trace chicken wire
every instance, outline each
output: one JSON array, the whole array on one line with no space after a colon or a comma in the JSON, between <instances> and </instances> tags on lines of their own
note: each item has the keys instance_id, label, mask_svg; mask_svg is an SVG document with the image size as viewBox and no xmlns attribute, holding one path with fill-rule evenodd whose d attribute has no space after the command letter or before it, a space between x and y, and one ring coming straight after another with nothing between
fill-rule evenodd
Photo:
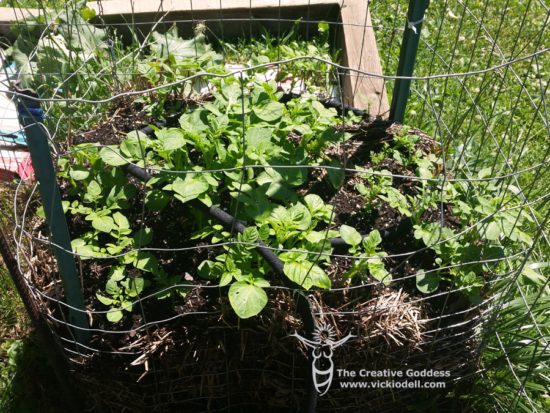
<instances>
[{"instance_id":1,"label":"chicken wire","mask_svg":"<svg viewBox=\"0 0 550 413\"><path fill-rule=\"evenodd\" d=\"M447 289L427 296L407 290L406 283L416 278L416 273L393 279L389 286L375 280L352 286L311 291L310 302L313 317L334 327L340 339L352 331L356 335L334 351L336 368L376 370L400 366L451 371L447 391L455 381L466 387L476 375L486 379L477 361L495 331L500 310L517 294L525 301L524 324L537 328L541 354L549 354L539 315L529 311L533 304L524 297L532 290L519 283L525 267L544 260L548 246L546 201L549 195L547 183L549 125L545 99L548 95L548 7L541 1L526 2L520 14L511 6L489 1L473 7L466 2L448 1L429 5L423 26L405 122L424 138L435 140L433 152L442 160L443 178L436 186L440 193L445 184L462 183L473 193L488 181L499 187L495 197L512 190L513 194L497 212L520 210L530 214L533 244L514 248L503 236L496 240L507 248L505 256L478 261L488 270L485 285L503 284L499 293L460 310L452 310L451 293L469 288L451 283ZM156 299L155 294L139 294L134 304L141 324L126 330L114 330L103 318L109 310L98 310L88 301L87 313L96 345L78 346L65 316L68 310L51 250L58 247L45 234L45 228L34 216L37 184L21 180L3 185L2 228L12 236L12 246L28 286L50 324L52 336L70 360L78 386L90 395L90 405L102 412L130 406L134 411L171 411L185 406L190 411L246 411L250 408L308 410L311 354L290 333L306 334L295 305L296 291L282 285L265 287L271 300L260 316L240 321L223 299L207 311L187 311L148 322L144 306ZM44 122L54 161L74 152L64 144L67 135L73 139L112 119L114 107L128 104L131 130L140 130L147 124L138 122L130 100L172 86L199 83L197 94L215 77L228 78L236 74L194 74L172 84L136 90L137 84L126 86L125 79L142 74L114 59L117 30L138 30L140 25L166 31L173 26L196 26L197 20L172 20L168 3L159 1L158 19L112 24L102 12L104 2L97 2L98 14L93 21L106 37L90 51L102 50L112 63L97 74L86 56L72 72L40 72L39 65L19 70L29 87L37 88L51 77L61 79L48 96L42 87L39 101L44 109ZM412 24L406 19L407 2L370 2L366 10L372 17L373 25L362 25L375 30L384 76L358 67L346 67L319 57L303 57L274 61L236 70L237 77L262 67L288 68L291 73L295 63L305 60L324 63L334 86L326 97L353 104L358 87L346 90L344 78L384 79L388 97L392 95L403 31ZM335 377L326 396L316 397L317 410L397 411L418 400L420 390L341 389L345 377ZM223 18L224 2L219 3L220 18L201 20L205 26L218 26L223 44L224 25L237 22L253 36L253 22L269 23L277 37L288 31L296 19L281 19L281 1L269 18L255 18L252 0L243 18ZM77 7L72 1L56 11L59 21L28 23L31 27L66 26L80 36L86 23L63 21L62 16ZM199 300L200 294L220 294L220 286L199 282L194 265L188 268L196 288L189 298ZM521 378L513 374L519 390L509 402L511 412L520 401L536 410ZM204 243L190 247L157 249L138 247L138 251L182 252L218 248L223 244ZM401 268L427 247L385 256ZM101 75L114 79L110 97L96 95L94 84ZM496 211L443 241L441 232L435 243L446 244L488 221ZM70 80L76 81L85 92L82 97L60 96ZM519 340L517 331L498 338L504 358L509 358L507 343ZM326 21L331 27L333 47L340 43L342 20ZM343 142L339 147L344 153L342 170L349 180L358 170L346 166L346 151L353 149ZM369 125L392 128L384 113L376 119L366 118ZM347 296L355 298L362 308L342 309L342 299ZM393 173L391 177L417 183L428 178ZM490 264L505 261L509 271L493 273ZM44 29L39 47L48 47L47 39L54 42L53 34ZM472 264L464 261L443 268L423 269L428 273ZM441 194L438 217L443 226L446 205ZM335 249L331 258L345 260L350 256ZM299 168L326 170L336 167L295 165ZM298 24L316 28L319 22L306 19ZM15 102L19 95L12 88L4 93ZM434 402L441 410L449 404L444 397ZM244 164L232 170L277 166L249 165ZM240 99L244 108L246 85L241 84ZM340 187L330 202L342 202ZM544 299L545 280L535 300ZM533 356L531 367L545 365ZM339 128L351 129L342 116ZM13 7L18 17L24 13L22 7ZM510 31L516 36L511 43L505 37ZM478 171L488 168L490 173L479 177ZM81 109L82 115L69 114L75 108ZM308 43L314 30L305 30ZM146 170L153 175L160 169L151 167ZM142 227L146 219L144 208L140 219ZM222 59L225 63L227 49L222 47ZM145 49L135 51L138 57L144 56ZM448 168L450 158L459 166ZM323 254L305 251L319 259ZM288 250L266 247L278 253ZM245 127L241 140L246 147ZM439 300L437 311L429 310ZM67 104L63 111L55 105ZM100 344L107 340L111 349ZM232 239L227 245L240 244Z\"/></svg>"}]
</instances>

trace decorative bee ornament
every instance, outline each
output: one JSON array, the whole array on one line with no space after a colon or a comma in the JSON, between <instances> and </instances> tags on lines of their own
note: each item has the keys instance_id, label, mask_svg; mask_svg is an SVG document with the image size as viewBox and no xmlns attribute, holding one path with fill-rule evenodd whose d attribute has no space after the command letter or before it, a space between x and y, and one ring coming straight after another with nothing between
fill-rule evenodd
<instances>
[{"instance_id":1,"label":"decorative bee ornament","mask_svg":"<svg viewBox=\"0 0 550 413\"><path fill-rule=\"evenodd\" d=\"M309 340L295 333L290 335L296 337L302 342L313 350L312 373L314 385L320 396L324 395L329 389L332 381L334 370L334 364L332 360L333 349L345 343L351 338L356 336L349 334L341 340L335 341L336 337L333 326L329 325L324 321L316 325L313 335L313 340Z\"/></svg>"}]
</instances>

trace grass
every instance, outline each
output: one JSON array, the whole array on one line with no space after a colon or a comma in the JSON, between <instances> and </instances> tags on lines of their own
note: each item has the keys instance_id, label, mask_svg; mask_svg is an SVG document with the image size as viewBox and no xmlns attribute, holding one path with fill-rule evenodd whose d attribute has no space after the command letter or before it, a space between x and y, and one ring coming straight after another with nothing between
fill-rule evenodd
<instances>
[{"instance_id":1,"label":"grass","mask_svg":"<svg viewBox=\"0 0 550 413\"><path fill-rule=\"evenodd\" d=\"M544 53L536 60L530 59L483 74L474 74L463 77L413 81L411 97L408 104L405 123L416 126L449 144L450 149L458 151L461 144L475 152L488 154L487 160L475 159L480 167L484 163L498 172L507 160L513 161L512 169L518 170L546 161L548 132L540 115L534 108L539 106L544 114L542 97L550 98L550 94L547 88L550 71L550 53ZM504 2L486 1L467 2L468 10L455 1L431 2L422 30L421 42L415 65L414 76L423 76L470 72L489 68L504 63L500 53L509 61L545 48L550 42L550 29L543 30L544 17L547 13L538 2L511 1L503 14ZM373 2L372 9L373 23L387 28L376 31L384 74L396 75L401 34L389 28L404 28L407 1L387 1ZM538 170L518 176L522 188L534 182ZM533 197L547 189L535 184L532 193ZM441 136L435 114L443 121ZM394 82L386 82L391 97ZM499 147L502 152L495 156ZM433 109L427 104L431 102Z\"/></svg>"},{"instance_id":2,"label":"grass","mask_svg":"<svg viewBox=\"0 0 550 413\"><path fill-rule=\"evenodd\" d=\"M63 401L63 396L58 389L53 371L33 332L28 315L11 279L0 258L0 413L34 413L38 412L51 413L59 413L68 411L67 407Z\"/></svg>"}]
</instances>

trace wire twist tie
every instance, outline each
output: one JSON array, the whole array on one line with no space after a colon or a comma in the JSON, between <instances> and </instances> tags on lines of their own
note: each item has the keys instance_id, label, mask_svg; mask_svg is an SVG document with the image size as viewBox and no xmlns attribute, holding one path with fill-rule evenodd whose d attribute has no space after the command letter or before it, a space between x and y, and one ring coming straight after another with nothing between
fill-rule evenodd
<instances>
[{"instance_id":1,"label":"wire twist tie","mask_svg":"<svg viewBox=\"0 0 550 413\"><path fill-rule=\"evenodd\" d=\"M409 21L408 15L408 13L406 17L407 19L407 25L409 29L413 30L414 33L417 34L417 31L416 26L424 21L426 17L426 15L425 15L419 20L412 22Z\"/></svg>"}]
</instances>

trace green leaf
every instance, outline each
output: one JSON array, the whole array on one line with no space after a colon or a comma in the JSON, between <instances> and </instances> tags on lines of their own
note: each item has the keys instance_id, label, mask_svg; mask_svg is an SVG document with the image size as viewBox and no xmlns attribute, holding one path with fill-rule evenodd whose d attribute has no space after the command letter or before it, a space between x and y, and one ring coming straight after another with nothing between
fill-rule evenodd
<instances>
[{"instance_id":1,"label":"green leaf","mask_svg":"<svg viewBox=\"0 0 550 413\"><path fill-rule=\"evenodd\" d=\"M113 302L114 301L110 298L104 297L99 294L96 293L96 297L100 300L99 301L105 305L111 305Z\"/></svg>"},{"instance_id":2,"label":"green leaf","mask_svg":"<svg viewBox=\"0 0 550 413\"><path fill-rule=\"evenodd\" d=\"M126 272L125 267L112 267L110 271L108 276L110 280L116 281L120 281L124 279L126 276Z\"/></svg>"},{"instance_id":3,"label":"green leaf","mask_svg":"<svg viewBox=\"0 0 550 413\"><path fill-rule=\"evenodd\" d=\"M407 162L407 158L400 152L398 150L394 150L393 153L393 158L398 162L406 166Z\"/></svg>"},{"instance_id":4,"label":"green leaf","mask_svg":"<svg viewBox=\"0 0 550 413\"><path fill-rule=\"evenodd\" d=\"M106 290L105 290L109 295L113 295L117 294L121 290L116 281L112 279L109 279L106 284Z\"/></svg>"},{"instance_id":5,"label":"green leaf","mask_svg":"<svg viewBox=\"0 0 550 413\"><path fill-rule=\"evenodd\" d=\"M132 159L137 158L139 158L141 154L137 151L136 145L135 145L131 143L127 140L123 140L121 143L120 148L121 152L124 157Z\"/></svg>"},{"instance_id":6,"label":"green leaf","mask_svg":"<svg viewBox=\"0 0 550 413\"><path fill-rule=\"evenodd\" d=\"M357 183L356 186L357 191L362 195L367 197L371 197L372 193L370 189L364 185L360 183Z\"/></svg>"},{"instance_id":7,"label":"green leaf","mask_svg":"<svg viewBox=\"0 0 550 413\"><path fill-rule=\"evenodd\" d=\"M321 29L320 32L328 32L329 30L329 24L323 22L319 22L321 23L318 23L318 29Z\"/></svg>"},{"instance_id":8,"label":"green leaf","mask_svg":"<svg viewBox=\"0 0 550 413\"><path fill-rule=\"evenodd\" d=\"M204 104L203 102L203 107L211 112L217 116L222 116L222 114L216 106L211 103L205 102Z\"/></svg>"},{"instance_id":9,"label":"green leaf","mask_svg":"<svg viewBox=\"0 0 550 413\"><path fill-rule=\"evenodd\" d=\"M225 272L222 274L219 285L221 287L227 285L233 280L235 273L238 273L240 276L241 271L239 270L232 270L234 271Z\"/></svg>"},{"instance_id":10,"label":"green leaf","mask_svg":"<svg viewBox=\"0 0 550 413\"><path fill-rule=\"evenodd\" d=\"M518 278L519 283L523 285L531 284L532 285L536 285L543 286L546 282L546 278L538 272L536 271L527 264Z\"/></svg>"},{"instance_id":11,"label":"green leaf","mask_svg":"<svg viewBox=\"0 0 550 413\"><path fill-rule=\"evenodd\" d=\"M492 168L488 167L483 169L478 172L478 178L481 179L485 178L489 176L490 176L491 172L492 172Z\"/></svg>"},{"instance_id":12,"label":"green leaf","mask_svg":"<svg viewBox=\"0 0 550 413\"><path fill-rule=\"evenodd\" d=\"M139 278L130 279L129 278L125 284L126 290L126 294L131 297L135 297L142 292L147 283L145 279L137 277Z\"/></svg>"},{"instance_id":13,"label":"green leaf","mask_svg":"<svg viewBox=\"0 0 550 413\"><path fill-rule=\"evenodd\" d=\"M92 180L88 185L87 192L92 198L96 198L100 195L102 190L99 184L94 180Z\"/></svg>"},{"instance_id":14,"label":"green leaf","mask_svg":"<svg viewBox=\"0 0 550 413\"><path fill-rule=\"evenodd\" d=\"M389 272L385 268L383 262L380 260L369 260L367 263L368 268L372 276L379 281L384 283L385 285L389 285L392 278Z\"/></svg>"},{"instance_id":15,"label":"green leaf","mask_svg":"<svg viewBox=\"0 0 550 413\"><path fill-rule=\"evenodd\" d=\"M38 208L36 212L36 215L43 219L47 219L46 218L44 210L44 207L42 206Z\"/></svg>"},{"instance_id":16,"label":"green leaf","mask_svg":"<svg viewBox=\"0 0 550 413\"><path fill-rule=\"evenodd\" d=\"M156 272L158 268L158 263L156 259L153 254L139 251L135 259L133 265L137 268L149 272Z\"/></svg>"},{"instance_id":17,"label":"green leaf","mask_svg":"<svg viewBox=\"0 0 550 413\"><path fill-rule=\"evenodd\" d=\"M229 109L231 105L236 104L240 97L241 93L241 91L238 85L234 83L223 83L221 89L221 91L223 95L227 100L228 104L227 105L228 109Z\"/></svg>"},{"instance_id":18,"label":"green leaf","mask_svg":"<svg viewBox=\"0 0 550 413\"><path fill-rule=\"evenodd\" d=\"M108 320L111 322L115 323L121 320L123 316L123 315L122 311L111 311L113 312L108 312L106 315Z\"/></svg>"},{"instance_id":19,"label":"green leaf","mask_svg":"<svg viewBox=\"0 0 550 413\"><path fill-rule=\"evenodd\" d=\"M289 209L288 213L290 220L293 224L293 228L304 231L308 229L311 224L311 215L309 211L305 206L301 204L297 204Z\"/></svg>"},{"instance_id":20,"label":"green leaf","mask_svg":"<svg viewBox=\"0 0 550 413\"><path fill-rule=\"evenodd\" d=\"M485 264L491 267L495 266L501 263L503 258L506 256L505 252L503 248L498 246L492 246L490 247L484 247L482 251L483 255L483 260L497 260L499 261L486 262Z\"/></svg>"},{"instance_id":21,"label":"green leaf","mask_svg":"<svg viewBox=\"0 0 550 413\"><path fill-rule=\"evenodd\" d=\"M132 241L135 248L139 246L143 247L144 246L148 245L153 239L153 230L149 228L142 228L135 233L132 239Z\"/></svg>"},{"instance_id":22,"label":"green leaf","mask_svg":"<svg viewBox=\"0 0 550 413\"><path fill-rule=\"evenodd\" d=\"M338 168L340 169L327 169L328 176L330 181L335 188L339 188L343 183L345 173L342 169L343 167L337 160L333 159L328 165L332 167Z\"/></svg>"},{"instance_id":23,"label":"green leaf","mask_svg":"<svg viewBox=\"0 0 550 413\"><path fill-rule=\"evenodd\" d=\"M182 130L177 129L173 129L168 132L164 135L164 141L163 150L173 150L178 149L184 146L187 142L185 138L184 139L184 134Z\"/></svg>"},{"instance_id":24,"label":"green leaf","mask_svg":"<svg viewBox=\"0 0 550 413\"><path fill-rule=\"evenodd\" d=\"M186 179L185 181L178 177L172 185L173 190L183 198L182 201L183 203L196 198L207 191L210 186L206 183L197 179Z\"/></svg>"},{"instance_id":25,"label":"green leaf","mask_svg":"<svg viewBox=\"0 0 550 413\"><path fill-rule=\"evenodd\" d=\"M114 222L112 218L108 216L96 216L92 221L92 226L96 229L103 232L109 233L112 231Z\"/></svg>"},{"instance_id":26,"label":"green leaf","mask_svg":"<svg viewBox=\"0 0 550 413\"><path fill-rule=\"evenodd\" d=\"M419 271L416 276L416 283L418 290L426 294L432 293L437 290L439 283L439 276L432 272L430 273L424 273L424 271Z\"/></svg>"},{"instance_id":27,"label":"green leaf","mask_svg":"<svg viewBox=\"0 0 550 413\"><path fill-rule=\"evenodd\" d=\"M264 224L260 227L259 234L259 238L264 241L268 240L270 235L270 228L268 224Z\"/></svg>"},{"instance_id":28,"label":"green leaf","mask_svg":"<svg viewBox=\"0 0 550 413\"><path fill-rule=\"evenodd\" d=\"M305 239L312 243L318 243L324 240L327 236L326 232L322 232L312 231L305 235Z\"/></svg>"},{"instance_id":29,"label":"green leaf","mask_svg":"<svg viewBox=\"0 0 550 413\"><path fill-rule=\"evenodd\" d=\"M360 234L355 229L351 227L346 225L342 225L340 229L340 234L343 240L348 244L354 246L352 247L356 247L361 244L362 238Z\"/></svg>"},{"instance_id":30,"label":"green leaf","mask_svg":"<svg viewBox=\"0 0 550 413\"><path fill-rule=\"evenodd\" d=\"M136 143L141 142L148 141L150 140L148 136L144 133L140 131L133 130L127 133L127 139L131 141ZM141 155L140 151L135 152L140 156L142 156Z\"/></svg>"},{"instance_id":31,"label":"green leaf","mask_svg":"<svg viewBox=\"0 0 550 413\"><path fill-rule=\"evenodd\" d=\"M89 20L96 16L96 14L95 10L90 9L89 7L85 5L81 10L81 14L82 16L85 20Z\"/></svg>"},{"instance_id":32,"label":"green leaf","mask_svg":"<svg viewBox=\"0 0 550 413\"><path fill-rule=\"evenodd\" d=\"M283 226L287 226L290 219L288 212L285 208L281 206L278 206L272 210L269 219L269 221L276 225Z\"/></svg>"},{"instance_id":33,"label":"green leaf","mask_svg":"<svg viewBox=\"0 0 550 413\"><path fill-rule=\"evenodd\" d=\"M501 231L501 229L497 222L493 221L489 221L491 222L484 222L480 227L480 233L481 237L486 239L489 240L496 240L500 237Z\"/></svg>"},{"instance_id":34,"label":"green leaf","mask_svg":"<svg viewBox=\"0 0 550 413\"><path fill-rule=\"evenodd\" d=\"M323 288L330 288L330 281L324 272L321 268L307 261L292 261L290 262L286 262L283 269L288 278L296 283L306 290L308 290L313 286L317 286Z\"/></svg>"},{"instance_id":35,"label":"green leaf","mask_svg":"<svg viewBox=\"0 0 550 413\"><path fill-rule=\"evenodd\" d=\"M363 239L363 243L366 249L373 252L377 245L379 245L382 241L381 235L380 234L378 230L373 230L369 235L367 238Z\"/></svg>"},{"instance_id":36,"label":"green leaf","mask_svg":"<svg viewBox=\"0 0 550 413\"><path fill-rule=\"evenodd\" d=\"M229 297L231 304L237 315L241 318L248 318L257 315L265 306L268 300L267 295L263 289L259 287L243 281L239 281L232 284L229 291Z\"/></svg>"},{"instance_id":37,"label":"green leaf","mask_svg":"<svg viewBox=\"0 0 550 413\"><path fill-rule=\"evenodd\" d=\"M331 287L331 282L327 275L326 274L320 267L315 265L311 270L309 278L311 279L312 284L316 286L321 288L330 289Z\"/></svg>"},{"instance_id":38,"label":"green leaf","mask_svg":"<svg viewBox=\"0 0 550 413\"><path fill-rule=\"evenodd\" d=\"M468 294L468 298L472 304L473 303L475 305L479 305L483 303L483 298L478 294Z\"/></svg>"},{"instance_id":39,"label":"green leaf","mask_svg":"<svg viewBox=\"0 0 550 413\"><path fill-rule=\"evenodd\" d=\"M249 227L244 230L243 235L243 241L249 243L253 244L256 243L257 238L258 240L259 235L258 231L256 227Z\"/></svg>"},{"instance_id":40,"label":"green leaf","mask_svg":"<svg viewBox=\"0 0 550 413\"><path fill-rule=\"evenodd\" d=\"M277 120L281 118L284 112L284 105L278 102L271 100L262 100L253 110L257 117L264 121L269 122Z\"/></svg>"},{"instance_id":41,"label":"green leaf","mask_svg":"<svg viewBox=\"0 0 550 413\"><path fill-rule=\"evenodd\" d=\"M163 191L158 189L155 189L149 192L148 192L145 200L145 204L148 209L152 211L159 211L166 207L169 202L171 198L170 195Z\"/></svg>"},{"instance_id":42,"label":"green leaf","mask_svg":"<svg viewBox=\"0 0 550 413\"><path fill-rule=\"evenodd\" d=\"M118 185L113 187L110 192L107 198L106 204L109 209L127 209L131 207L130 203L125 200L130 199L134 197L137 192L136 186L132 184L128 184L122 188Z\"/></svg>"},{"instance_id":43,"label":"green leaf","mask_svg":"<svg viewBox=\"0 0 550 413\"><path fill-rule=\"evenodd\" d=\"M414 237L417 239L422 239L426 246L431 246L438 242L440 234L440 223L430 223L424 222L420 225L414 225Z\"/></svg>"},{"instance_id":44,"label":"green leaf","mask_svg":"<svg viewBox=\"0 0 550 413\"><path fill-rule=\"evenodd\" d=\"M117 212L113 214L113 218L119 229L129 229L130 225L128 220L125 216L118 212Z\"/></svg>"},{"instance_id":45,"label":"green leaf","mask_svg":"<svg viewBox=\"0 0 550 413\"><path fill-rule=\"evenodd\" d=\"M102 253L97 251L96 250L93 246L89 245L84 245L82 246L78 246L74 247L76 253L80 255L89 256L89 257L81 257L82 260L92 259L90 257L101 257L106 255Z\"/></svg>"},{"instance_id":46,"label":"green leaf","mask_svg":"<svg viewBox=\"0 0 550 413\"><path fill-rule=\"evenodd\" d=\"M73 165L75 166L71 166L71 168L69 172L70 177L75 180L84 180L88 178L90 174L90 171L84 167L79 165Z\"/></svg>"},{"instance_id":47,"label":"green leaf","mask_svg":"<svg viewBox=\"0 0 550 413\"><path fill-rule=\"evenodd\" d=\"M103 161L107 164L113 166L119 166L127 164L128 162L121 158L118 153L118 148L113 146L114 147L108 146L110 147L104 147L100 152L100 156ZM108 149L112 147L114 149Z\"/></svg>"},{"instance_id":48,"label":"green leaf","mask_svg":"<svg viewBox=\"0 0 550 413\"><path fill-rule=\"evenodd\" d=\"M323 211L323 209L325 205L322 199L317 195L313 194L309 194L304 197L304 202L310 211L311 215L315 216L317 211L318 212Z\"/></svg>"},{"instance_id":49,"label":"green leaf","mask_svg":"<svg viewBox=\"0 0 550 413\"><path fill-rule=\"evenodd\" d=\"M264 142L271 142L271 130L266 128L253 127L246 130L246 141L248 146L253 148L257 148Z\"/></svg>"},{"instance_id":50,"label":"green leaf","mask_svg":"<svg viewBox=\"0 0 550 413\"><path fill-rule=\"evenodd\" d=\"M197 272L199 276L205 279L212 280L219 278L223 274L224 270L223 266L220 262L215 263L208 260L206 260L201 263L197 269Z\"/></svg>"},{"instance_id":51,"label":"green leaf","mask_svg":"<svg viewBox=\"0 0 550 413\"><path fill-rule=\"evenodd\" d=\"M224 130L229 124L229 119L227 115L223 114L224 115L219 116L212 120L210 124L212 128L213 128L215 132L220 132Z\"/></svg>"}]
</instances>

